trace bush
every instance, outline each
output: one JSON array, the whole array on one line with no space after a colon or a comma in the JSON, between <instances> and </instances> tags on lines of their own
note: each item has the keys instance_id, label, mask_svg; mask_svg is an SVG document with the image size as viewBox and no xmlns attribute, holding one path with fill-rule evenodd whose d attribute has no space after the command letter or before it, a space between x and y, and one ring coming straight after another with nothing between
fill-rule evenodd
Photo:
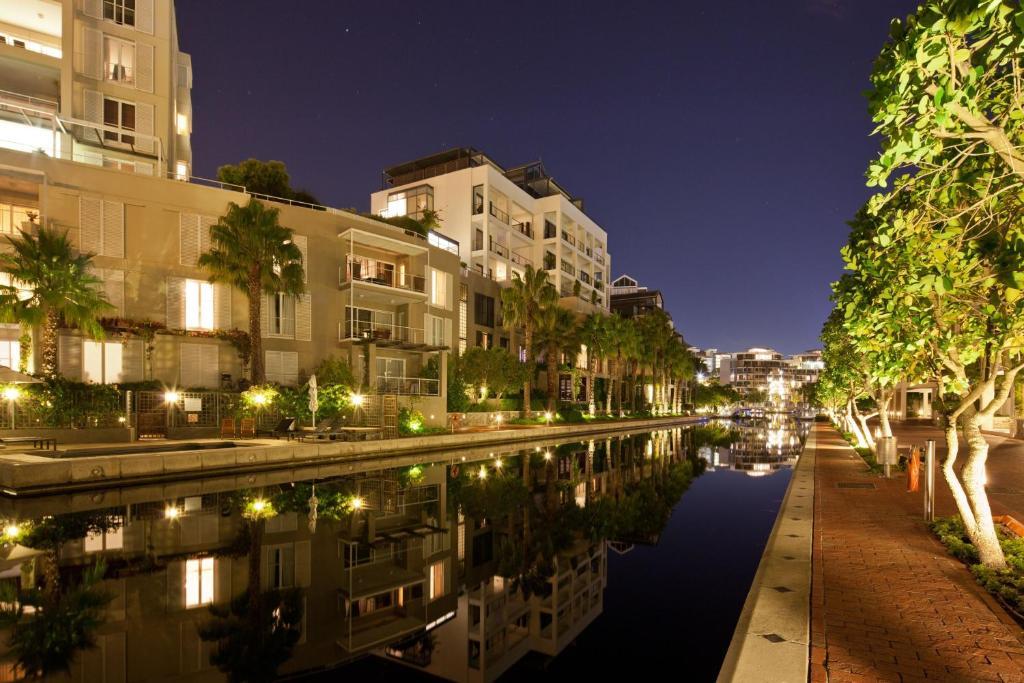
<instances>
[{"instance_id":1,"label":"bush","mask_svg":"<svg viewBox=\"0 0 1024 683\"><path fill-rule=\"evenodd\" d=\"M559 420L568 423L582 423L585 419L584 414L578 406L567 406L559 409L557 413Z\"/></svg>"},{"instance_id":2,"label":"bush","mask_svg":"<svg viewBox=\"0 0 1024 683\"><path fill-rule=\"evenodd\" d=\"M946 547L951 555L967 564L978 582L1019 616L1024 612L1024 539L1008 535L997 529L1001 546L1007 562L1007 568L1001 570L991 569L980 564L977 550L966 536L961 520L957 516L935 520L931 525L932 530Z\"/></svg>"}]
</instances>

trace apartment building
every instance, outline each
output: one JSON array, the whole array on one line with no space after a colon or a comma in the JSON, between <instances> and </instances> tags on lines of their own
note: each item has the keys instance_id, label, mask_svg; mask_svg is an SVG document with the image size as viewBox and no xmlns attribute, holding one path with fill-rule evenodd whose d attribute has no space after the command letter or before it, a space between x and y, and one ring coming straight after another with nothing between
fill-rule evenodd
<instances>
[{"instance_id":1,"label":"apartment building","mask_svg":"<svg viewBox=\"0 0 1024 683\"><path fill-rule=\"evenodd\" d=\"M625 318L632 318L641 316L648 312L655 310L664 310L664 299L660 290L653 290L639 284L638 280L628 275L624 274L614 280L609 289L611 311Z\"/></svg>"},{"instance_id":2,"label":"apartment building","mask_svg":"<svg viewBox=\"0 0 1024 683\"><path fill-rule=\"evenodd\" d=\"M0 147L149 175L186 178L190 175L192 118L191 95L192 72L189 55L179 51L173 1L169 0L17 0L0 4Z\"/></svg>"},{"instance_id":3,"label":"apartment building","mask_svg":"<svg viewBox=\"0 0 1024 683\"><path fill-rule=\"evenodd\" d=\"M512 168L503 167L482 152L472 148L457 148L391 167L383 171L383 189L371 195L371 212L388 217L407 215L419 219L425 210L437 211L441 222L438 232L460 243L459 257L468 270L504 286L529 265L546 270L566 306L584 313L608 309L607 285L611 266L607 233L584 210L583 200L570 194L550 176L540 162Z\"/></svg>"}]
</instances>

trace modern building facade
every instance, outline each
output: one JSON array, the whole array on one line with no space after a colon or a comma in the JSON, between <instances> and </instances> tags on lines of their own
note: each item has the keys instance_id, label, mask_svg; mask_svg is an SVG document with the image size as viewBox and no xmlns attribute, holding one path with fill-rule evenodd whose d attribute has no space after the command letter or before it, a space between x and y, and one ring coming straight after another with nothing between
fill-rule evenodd
<instances>
[{"instance_id":1,"label":"modern building facade","mask_svg":"<svg viewBox=\"0 0 1024 683\"><path fill-rule=\"evenodd\" d=\"M653 290L641 285L635 278L624 274L614 280L609 290L610 298L610 307L613 312L625 318L632 318L641 316L653 310L664 310L664 300L660 290Z\"/></svg>"}]
</instances>

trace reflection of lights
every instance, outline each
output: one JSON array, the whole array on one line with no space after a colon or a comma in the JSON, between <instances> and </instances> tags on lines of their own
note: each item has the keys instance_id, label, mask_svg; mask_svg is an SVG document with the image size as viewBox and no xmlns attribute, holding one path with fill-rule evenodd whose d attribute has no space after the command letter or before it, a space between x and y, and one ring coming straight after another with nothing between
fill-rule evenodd
<instances>
[{"instance_id":1,"label":"reflection of lights","mask_svg":"<svg viewBox=\"0 0 1024 683\"><path fill-rule=\"evenodd\" d=\"M549 461L552 459L552 455L550 451L545 451L543 455L543 457L545 461Z\"/></svg>"},{"instance_id":2,"label":"reflection of lights","mask_svg":"<svg viewBox=\"0 0 1024 683\"><path fill-rule=\"evenodd\" d=\"M487 471L486 467L482 466L481 466L478 472L478 476L481 480L486 479L487 475Z\"/></svg>"}]
</instances>

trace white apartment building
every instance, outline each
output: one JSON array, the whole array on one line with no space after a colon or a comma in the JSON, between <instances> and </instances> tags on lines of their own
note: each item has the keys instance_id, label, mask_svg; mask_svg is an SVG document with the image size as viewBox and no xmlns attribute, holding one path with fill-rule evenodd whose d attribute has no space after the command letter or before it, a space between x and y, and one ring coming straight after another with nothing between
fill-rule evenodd
<instances>
[{"instance_id":1,"label":"white apartment building","mask_svg":"<svg viewBox=\"0 0 1024 683\"><path fill-rule=\"evenodd\" d=\"M468 269L504 285L529 264L547 271L567 307L580 312L609 309L607 290L611 262L606 231L585 213L582 200L571 195L550 176L539 162L506 169L475 148L458 148L384 169L383 189L371 195L371 212L388 217L407 215L419 219L427 208L439 212L440 232L459 243L459 256Z\"/></svg>"},{"instance_id":2,"label":"white apartment building","mask_svg":"<svg viewBox=\"0 0 1024 683\"><path fill-rule=\"evenodd\" d=\"M190 135L192 127L191 90L192 77L190 56L179 51L173 2L169 0L6 0L0 3L0 148L35 153L149 175L189 178L191 159Z\"/></svg>"}]
</instances>

